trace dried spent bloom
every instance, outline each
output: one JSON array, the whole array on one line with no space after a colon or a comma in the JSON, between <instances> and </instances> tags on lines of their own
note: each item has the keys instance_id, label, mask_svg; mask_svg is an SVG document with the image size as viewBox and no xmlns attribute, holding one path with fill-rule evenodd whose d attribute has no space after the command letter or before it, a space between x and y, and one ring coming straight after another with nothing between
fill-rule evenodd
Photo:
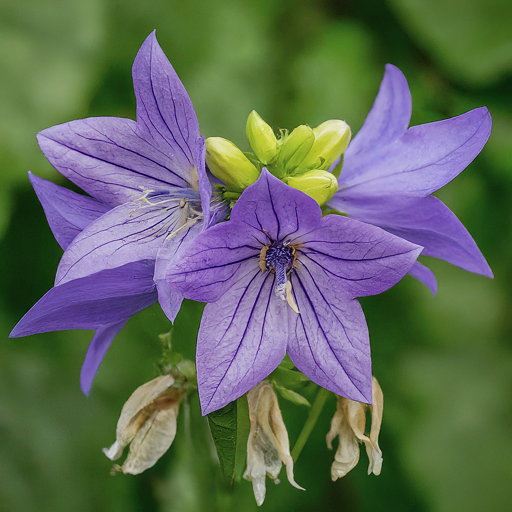
<instances>
[{"instance_id":1,"label":"dried spent bloom","mask_svg":"<svg viewBox=\"0 0 512 512\"><path fill-rule=\"evenodd\" d=\"M20 321L10 335L16 337L55 330L76 329L96 330L81 371L81 389L88 394L95 374L111 342L131 316L158 300L169 319L173 322L183 298L170 290L163 276L163 271L177 251L207 226L210 218L211 187L206 174L204 158L204 142L190 98L152 33L144 42L135 59L132 71L137 107L137 120L109 117L81 119L49 128L37 134L40 147L52 165L63 175L92 197L81 195L34 176L29 175L56 239L65 251L59 265L54 286Z\"/></svg>"},{"instance_id":2,"label":"dried spent bloom","mask_svg":"<svg viewBox=\"0 0 512 512\"><path fill-rule=\"evenodd\" d=\"M453 118L408 128L412 109L412 100L406 79L398 68L388 64L375 102L363 126L345 151L342 172L338 179L339 189L328 205L354 219L381 227L387 231L424 247L423 255L439 258L472 272L492 277L492 271L468 231L451 211L438 199L431 195L456 177L480 152L488 139L491 129L491 116L484 106ZM436 293L437 285L434 273L417 261L409 272Z\"/></svg>"},{"instance_id":3,"label":"dried spent bloom","mask_svg":"<svg viewBox=\"0 0 512 512\"><path fill-rule=\"evenodd\" d=\"M284 463L286 467L286 471L289 482L298 489L305 490L295 482L293 474L293 460L290 453L288 434L284 424L275 393L269 382L265 380L249 391L247 395L250 420L250 432L247 447L247 468L244 474L246 480L252 481L253 489L256 501L259 507L264 501L266 490L265 480L267 474L272 479L276 480Z\"/></svg>"},{"instance_id":4,"label":"dried spent bloom","mask_svg":"<svg viewBox=\"0 0 512 512\"><path fill-rule=\"evenodd\" d=\"M199 392L203 415L223 407L244 394L263 380L279 365L287 352L296 367L317 384L336 393L361 401L371 402L371 364L368 332L362 308L356 298L381 293L396 284L408 271L421 251L420 247L375 227L338 215L323 216L316 201L302 192L288 186L263 168L260 179L244 191L232 210L230 220L213 226L196 237L168 267L167 278L170 285L187 298L206 302L198 337L196 358Z\"/></svg>"},{"instance_id":5,"label":"dried spent bloom","mask_svg":"<svg viewBox=\"0 0 512 512\"><path fill-rule=\"evenodd\" d=\"M125 447L130 444L129 453L123 465L115 468L126 474L138 474L153 466L168 449L175 438L180 400L179 389L172 387L175 381L171 375L165 375L156 378L139 387L130 397L123 407L116 429L116 440L110 448L103 449L103 453L111 460L117 460L122 454Z\"/></svg>"},{"instance_id":6,"label":"dried spent bloom","mask_svg":"<svg viewBox=\"0 0 512 512\"><path fill-rule=\"evenodd\" d=\"M331 475L333 482L345 475L359 462L360 453L359 444L364 442L369 460L368 474L380 475L382 463L382 453L378 444L378 437L382 420L383 406L383 394L377 379L372 377L372 405L358 402L341 396L337 396L337 410L331 421L331 428L326 437L328 449L332 449L332 442L337 435L339 439L339 444L331 470ZM365 436L366 410L369 409L372 418L370 436Z\"/></svg>"}]
</instances>

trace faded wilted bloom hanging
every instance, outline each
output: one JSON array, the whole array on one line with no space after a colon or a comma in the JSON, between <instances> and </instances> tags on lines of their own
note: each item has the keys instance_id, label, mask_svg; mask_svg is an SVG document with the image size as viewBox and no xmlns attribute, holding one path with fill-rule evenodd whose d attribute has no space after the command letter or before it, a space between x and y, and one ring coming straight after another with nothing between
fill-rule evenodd
<instances>
[{"instance_id":1,"label":"faded wilted bloom hanging","mask_svg":"<svg viewBox=\"0 0 512 512\"><path fill-rule=\"evenodd\" d=\"M265 480L267 475L278 483L277 478L284 462L286 471L289 482L298 489L305 490L295 482L293 474L293 461L291 456L287 431L283 421L275 393L268 381L264 381L247 393L251 426L247 447L247 468L244 474L244 478L252 482L255 498L258 505L263 503L266 492Z\"/></svg>"},{"instance_id":2,"label":"faded wilted bloom hanging","mask_svg":"<svg viewBox=\"0 0 512 512\"><path fill-rule=\"evenodd\" d=\"M138 474L153 466L168 449L172 443L176 434L177 419L180 403L180 389L173 386L176 380L170 375L164 375L156 378L141 386L133 393L123 407L116 429L116 440L110 448L102 450L111 461L120 458L125 447L130 443L130 451L124 463L118 469L124 473Z\"/></svg>"},{"instance_id":3,"label":"faded wilted bloom hanging","mask_svg":"<svg viewBox=\"0 0 512 512\"><path fill-rule=\"evenodd\" d=\"M378 438L382 421L383 405L383 394L377 379L372 377L372 405L358 402L339 396L337 398L337 410L331 421L331 428L326 437L328 447L332 450L332 442L338 435L339 443L331 470L331 475L333 481L346 475L359 462L360 452L359 443L364 443L369 460L368 474L380 475L382 463L382 453L378 444ZM369 437L365 434L366 420L366 412L369 408L371 415L371 428Z\"/></svg>"}]
</instances>

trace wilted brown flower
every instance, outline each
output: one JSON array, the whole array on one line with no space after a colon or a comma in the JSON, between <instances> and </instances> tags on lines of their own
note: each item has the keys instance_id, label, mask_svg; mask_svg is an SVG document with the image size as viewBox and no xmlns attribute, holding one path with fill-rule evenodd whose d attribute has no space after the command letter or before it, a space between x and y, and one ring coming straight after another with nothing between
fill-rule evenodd
<instances>
[{"instance_id":1,"label":"wilted brown flower","mask_svg":"<svg viewBox=\"0 0 512 512\"><path fill-rule=\"evenodd\" d=\"M372 405L361 403L339 396L337 398L337 410L331 421L331 428L326 437L328 447L332 450L332 440L339 435L339 444L331 470L332 481L334 481L348 473L358 463L360 455L359 444L364 442L369 460L368 474L380 475L382 463L382 453L378 444L378 437L382 420L383 404L383 394L377 379L372 377ZM372 417L370 436L365 436L366 410L369 409Z\"/></svg>"},{"instance_id":2,"label":"wilted brown flower","mask_svg":"<svg viewBox=\"0 0 512 512\"><path fill-rule=\"evenodd\" d=\"M156 378L139 387L130 397L123 407L116 429L116 440L112 446L102 450L110 460L117 460L122 454L125 447L130 443L130 451L123 465L117 468L124 473L138 474L153 466L157 461L169 448L175 437L180 398L179 389L172 387L175 382L174 378L168 374Z\"/></svg>"},{"instance_id":3,"label":"wilted brown flower","mask_svg":"<svg viewBox=\"0 0 512 512\"><path fill-rule=\"evenodd\" d=\"M266 491L265 481L266 473L272 479L279 483L277 479L283 463L285 464L288 480L295 487L304 491L295 481L293 475L293 462L290 452L288 435L282 417L274 390L268 381L263 381L247 393L250 421L251 425L247 448L247 468L244 474L244 478L252 482L255 498L258 505L263 503Z\"/></svg>"}]
</instances>

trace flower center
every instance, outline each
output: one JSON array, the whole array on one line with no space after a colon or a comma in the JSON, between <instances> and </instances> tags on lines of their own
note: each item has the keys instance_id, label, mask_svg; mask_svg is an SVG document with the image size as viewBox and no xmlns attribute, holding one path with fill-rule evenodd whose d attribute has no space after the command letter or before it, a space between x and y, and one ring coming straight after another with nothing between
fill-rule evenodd
<instances>
[{"instance_id":1,"label":"flower center","mask_svg":"<svg viewBox=\"0 0 512 512\"><path fill-rule=\"evenodd\" d=\"M296 250L295 247L282 242L275 242L270 245L263 248L260 255L260 266L262 271L269 270L275 272L276 276L276 283L275 292L278 297L286 302L298 313L298 310L291 292L291 285L287 278L288 273L293 269L296 257L295 254Z\"/></svg>"},{"instance_id":2,"label":"flower center","mask_svg":"<svg viewBox=\"0 0 512 512\"><path fill-rule=\"evenodd\" d=\"M275 271L277 278L277 287L276 291L281 287L283 287L283 294L286 285L287 277L287 273L292 267L294 259L295 247L287 245L281 242L276 242L268 247L265 257L266 264L268 268Z\"/></svg>"}]
</instances>

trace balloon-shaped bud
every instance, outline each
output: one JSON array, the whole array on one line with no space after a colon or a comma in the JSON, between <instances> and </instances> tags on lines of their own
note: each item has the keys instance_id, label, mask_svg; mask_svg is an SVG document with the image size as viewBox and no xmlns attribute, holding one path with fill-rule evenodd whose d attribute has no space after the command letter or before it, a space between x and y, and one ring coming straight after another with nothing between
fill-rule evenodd
<instances>
[{"instance_id":1,"label":"balloon-shaped bud","mask_svg":"<svg viewBox=\"0 0 512 512\"><path fill-rule=\"evenodd\" d=\"M292 176L287 178L288 185L305 193L317 201L318 205L322 205L331 199L338 189L338 183L336 177L324 170L311 170L299 176Z\"/></svg>"},{"instance_id":2,"label":"balloon-shaped bud","mask_svg":"<svg viewBox=\"0 0 512 512\"><path fill-rule=\"evenodd\" d=\"M259 115L254 109L248 117L246 128L246 134L252 149L257 158L265 165L269 164L276 156L278 152L278 142L272 129Z\"/></svg>"},{"instance_id":3,"label":"balloon-shaped bud","mask_svg":"<svg viewBox=\"0 0 512 512\"><path fill-rule=\"evenodd\" d=\"M206 162L210 171L218 178L224 182L229 190L240 192L256 181L261 173L258 170L235 144L223 138L217 137L211 137L206 140Z\"/></svg>"},{"instance_id":4,"label":"balloon-shaped bud","mask_svg":"<svg viewBox=\"0 0 512 512\"><path fill-rule=\"evenodd\" d=\"M288 135L284 139L278 159L278 163L289 173L293 172L304 160L312 148L315 141L315 136L313 130L309 127L305 125L301 125L296 128Z\"/></svg>"},{"instance_id":5,"label":"balloon-shaped bud","mask_svg":"<svg viewBox=\"0 0 512 512\"><path fill-rule=\"evenodd\" d=\"M341 155L346 150L351 138L351 130L346 122L339 120L328 120L313 129L315 140L312 148L300 167L303 169L319 169L328 170L331 166Z\"/></svg>"}]
</instances>

